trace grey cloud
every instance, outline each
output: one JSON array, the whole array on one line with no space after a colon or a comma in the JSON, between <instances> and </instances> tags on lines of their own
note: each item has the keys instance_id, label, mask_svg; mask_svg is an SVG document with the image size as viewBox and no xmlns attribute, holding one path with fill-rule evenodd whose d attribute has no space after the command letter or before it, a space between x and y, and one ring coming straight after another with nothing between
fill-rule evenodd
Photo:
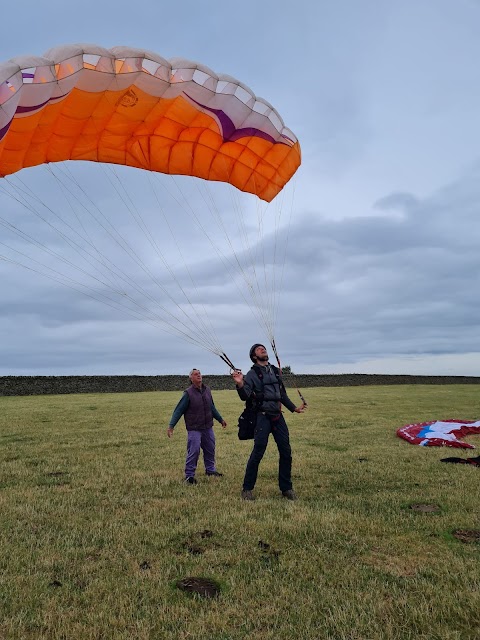
<instances>
[{"instance_id":1,"label":"grey cloud","mask_svg":"<svg viewBox=\"0 0 480 640\"><path fill-rule=\"evenodd\" d=\"M478 338L477 320L480 306L476 294L479 284L477 226L473 218L479 176L474 173L425 199L396 194L383 198L383 202L402 202L405 209L403 217L383 215L333 221L309 213L295 217L289 233L287 260L284 268L278 329L285 345L284 362L301 358L304 365L406 354L444 354L468 351ZM33 368L47 358L51 367L68 367L69 357L78 369L84 366L117 367L126 359L140 364L150 351L133 339L130 348L111 337L105 341L105 333L130 336L136 323L113 310L77 296L74 292L60 288L53 291L45 286L39 288L40 298L35 300L36 286L30 286L22 293L31 296L31 301L12 290L3 309L3 318L24 319L31 332L36 321L39 334L28 358ZM205 302L212 320L226 346L238 358L244 358L238 334L238 319L244 324L249 314L221 261L215 255L205 260L201 258L191 266L198 288L186 287L194 302ZM46 355L54 343L58 349L78 331L83 349L69 348L70 357L54 351L50 357ZM14 348L4 353L4 367L15 360L15 367L23 367L22 358L14 359ZM164 354L169 337L157 332L162 337L155 340ZM168 350L186 355L191 347L183 344ZM268 235L265 240L266 254L270 256L274 238ZM277 240L282 247L286 241L283 230ZM144 331L155 334L154 329L139 323ZM173 287L174 296L179 301L183 296ZM253 337L256 331L252 322L248 333ZM86 329L90 322L93 330L90 338Z\"/></svg>"},{"instance_id":2,"label":"grey cloud","mask_svg":"<svg viewBox=\"0 0 480 640\"><path fill-rule=\"evenodd\" d=\"M479 302L477 294L479 282L477 229L479 222L471 229L471 200L465 200L463 208L458 206L458 198L450 198L451 193L462 191L462 184L418 203L415 212L401 219L373 218L345 220L335 223L309 220L309 242L316 238L319 254L326 245L330 261L321 265L322 274L311 278L318 286L309 299L305 298L305 306L312 311L307 320L309 326L299 334L318 336L316 346L328 362L339 358L345 361L349 356L368 358L406 353L449 353L469 351L479 338L478 324ZM297 269L302 258L299 229L295 229L298 241L293 240ZM471 182L463 183L464 193L471 190Z\"/></svg>"},{"instance_id":3,"label":"grey cloud","mask_svg":"<svg viewBox=\"0 0 480 640\"><path fill-rule=\"evenodd\" d=\"M394 209L405 210L409 210L416 206L418 202L417 198L413 194L407 193L397 192L384 197L375 202L373 206L378 209L386 211Z\"/></svg>"}]
</instances>

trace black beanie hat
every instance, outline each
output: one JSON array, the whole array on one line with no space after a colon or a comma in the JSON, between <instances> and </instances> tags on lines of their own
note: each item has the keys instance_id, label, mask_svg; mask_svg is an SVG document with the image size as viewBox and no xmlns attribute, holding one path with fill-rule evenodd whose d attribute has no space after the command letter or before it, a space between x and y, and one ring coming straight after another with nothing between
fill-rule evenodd
<instances>
[{"instance_id":1,"label":"black beanie hat","mask_svg":"<svg viewBox=\"0 0 480 640\"><path fill-rule=\"evenodd\" d=\"M255 351L257 347L262 346L265 348L265 346L264 345L260 343L257 343L253 345L250 350L249 355L252 362L255 362Z\"/></svg>"}]
</instances>

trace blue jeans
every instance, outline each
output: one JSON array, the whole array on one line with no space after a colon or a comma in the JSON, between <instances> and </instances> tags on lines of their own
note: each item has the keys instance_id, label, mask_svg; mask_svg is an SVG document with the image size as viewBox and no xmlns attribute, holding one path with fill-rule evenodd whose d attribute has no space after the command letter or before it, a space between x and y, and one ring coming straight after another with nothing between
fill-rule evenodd
<instances>
[{"instance_id":1,"label":"blue jeans","mask_svg":"<svg viewBox=\"0 0 480 640\"><path fill-rule=\"evenodd\" d=\"M254 447L247 463L243 485L243 490L253 490L257 479L258 468L266 450L270 433L272 433L278 449L279 455L279 473L278 477L279 487L282 492L292 489L291 475L292 459L288 428L282 413L278 416L270 416L262 414L258 414L254 438Z\"/></svg>"},{"instance_id":2,"label":"blue jeans","mask_svg":"<svg viewBox=\"0 0 480 640\"><path fill-rule=\"evenodd\" d=\"M216 472L215 461L215 437L213 427L205 430L201 430L187 431L187 449L185 469L185 477L193 477L196 471L200 450L203 450L204 463L206 472L211 473Z\"/></svg>"}]
</instances>

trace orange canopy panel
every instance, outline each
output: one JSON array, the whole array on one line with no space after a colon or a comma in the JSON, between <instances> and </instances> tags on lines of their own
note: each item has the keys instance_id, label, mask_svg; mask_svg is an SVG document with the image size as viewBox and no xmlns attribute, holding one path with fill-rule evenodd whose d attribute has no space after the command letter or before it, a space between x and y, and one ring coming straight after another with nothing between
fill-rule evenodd
<instances>
[{"instance_id":1,"label":"orange canopy panel","mask_svg":"<svg viewBox=\"0 0 480 640\"><path fill-rule=\"evenodd\" d=\"M9 175L25 167L66 160L85 160L128 165L164 173L190 175L208 180L228 182L243 191L250 192L267 201L272 200L296 172L301 160L299 143L274 108L233 77L217 74L201 64L181 59L166 60L154 53L119 46L109 50L93 45L68 45L48 51L43 58L22 57L0 64L0 176Z\"/></svg>"}]
</instances>

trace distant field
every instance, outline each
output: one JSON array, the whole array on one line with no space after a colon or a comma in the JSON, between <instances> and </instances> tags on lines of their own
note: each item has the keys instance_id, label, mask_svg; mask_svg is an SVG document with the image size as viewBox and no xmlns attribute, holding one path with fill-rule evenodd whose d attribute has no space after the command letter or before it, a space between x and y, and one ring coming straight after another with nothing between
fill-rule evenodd
<instances>
[{"instance_id":1,"label":"distant field","mask_svg":"<svg viewBox=\"0 0 480 640\"><path fill-rule=\"evenodd\" d=\"M480 543L461 543L451 534L455 529L480 530L480 468L440 463L442 456L479 456L479 451L415 447L395 437L395 430L404 424L443 418L480 419L480 398L476 384L317 388L304 390L310 405L305 415L288 415L294 458L294 485L300 500L290 503L280 496L276 478L278 457L272 440L259 471L256 503L240 500L243 471L252 444L237 441L235 422L242 408L235 391L216 391L213 399L229 424L226 431L216 427L219 470L226 474L222 479L206 478L200 462L197 487L182 484L186 435L180 422L171 441L165 431L179 392L162 392L0 397L0 639L60 639L300 640L479 639L480 635ZM221 588L217 598L207 599L180 591L175 582L190 576L214 579ZM437 513L414 512L409 506L417 503L438 505ZM479 435L468 440L480 446Z\"/></svg>"}]
</instances>

